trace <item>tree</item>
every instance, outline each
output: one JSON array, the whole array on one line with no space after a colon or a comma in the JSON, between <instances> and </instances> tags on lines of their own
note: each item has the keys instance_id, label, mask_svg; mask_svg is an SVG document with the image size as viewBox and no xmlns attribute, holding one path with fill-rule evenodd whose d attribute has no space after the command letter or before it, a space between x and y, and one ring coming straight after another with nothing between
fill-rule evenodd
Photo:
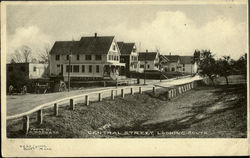
<instances>
[{"instance_id":1,"label":"tree","mask_svg":"<svg viewBox=\"0 0 250 158\"><path fill-rule=\"evenodd\" d=\"M217 66L216 73L221 76L225 77L227 85L229 84L228 81L228 77L231 73L232 72L232 68L230 56L224 56L223 58L218 60L216 64Z\"/></svg>"},{"instance_id":2,"label":"tree","mask_svg":"<svg viewBox=\"0 0 250 158\"><path fill-rule=\"evenodd\" d=\"M44 63L48 63L49 65L49 57L50 47L51 46L47 45L43 48L45 49L39 54L40 60L40 61Z\"/></svg>"},{"instance_id":3,"label":"tree","mask_svg":"<svg viewBox=\"0 0 250 158\"><path fill-rule=\"evenodd\" d=\"M202 50L202 52L200 54L200 61L199 66L201 71L201 75L207 76L211 79L213 86L214 84L214 79L216 75L216 62L214 58L214 54L213 56L210 50Z\"/></svg>"},{"instance_id":4,"label":"tree","mask_svg":"<svg viewBox=\"0 0 250 158\"><path fill-rule=\"evenodd\" d=\"M32 52L31 48L25 45L21 46L20 48L16 49L14 54L12 54L11 59L12 62L20 63L23 62L30 62L32 59L32 55L31 57Z\"/></svg>"},{"instance_id":5,"label":"tree","mask_svg":"<svg viewBox=\"0 0 250 158\"><path fill-rule=\"evenodd\" d=\"M192 63L195 63L195 61L198 65L200 62L201 53L200 50L197 50L197 48L194 52Z\"/></svg>"}]
</instances>

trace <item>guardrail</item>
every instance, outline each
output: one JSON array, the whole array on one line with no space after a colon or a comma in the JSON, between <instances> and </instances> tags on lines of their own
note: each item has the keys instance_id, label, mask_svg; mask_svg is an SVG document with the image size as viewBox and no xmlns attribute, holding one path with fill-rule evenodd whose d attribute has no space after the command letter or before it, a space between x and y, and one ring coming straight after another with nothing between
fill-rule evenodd
<instances>
[{"instance_id":1,"label":"guardrail","mask_svg":"<svg viewBox=\"0 0 250 158\"><path fill-rule=\"evenodd\" d=\"M48 103L42 104L29 111L23 113L10 116L7 116L7 120L17 119L19 118L23 118L23 130L25 134L27 134L29 130L30 119L29 116L30 115L36 112L37 112L37 122L40 124L44 123L43 122L43 110L54 107L54 116L58 116L60 114L59 113L58 109L60 104L67 103L68 101L70 109L73 110L75 109L75 100L80 99L78 98L83 98L85 102L86 107L90 104L90 96L93 95L97 95L98 100L97 101L101 102L103 98L103 94L106 92L110 92L108 96L109 97L113 100L115 99L115 95L114 91L115 92L117 97L117 91L120 90L121 92L121 97L124 98L126 93L125 94L125 89L130 89L130 91L128 94L132 95L134 94L136 89L138 89L138 93L140 94L144 91L149 91L151 88L153 93L156 93L156 88L157 90L158 85L148 85L146 86L132 86L120 88L110 88L112 89L98 91L74 96L56 100ZM178 88L167 87L165 88L169 88L167 94L168 99L171 99L175 97L179 94L181 94L193 88L194 88L194 82L196 81L192 81L192 82L184 84L185 85L178 86Z\"/></svg>"}]
</instances>

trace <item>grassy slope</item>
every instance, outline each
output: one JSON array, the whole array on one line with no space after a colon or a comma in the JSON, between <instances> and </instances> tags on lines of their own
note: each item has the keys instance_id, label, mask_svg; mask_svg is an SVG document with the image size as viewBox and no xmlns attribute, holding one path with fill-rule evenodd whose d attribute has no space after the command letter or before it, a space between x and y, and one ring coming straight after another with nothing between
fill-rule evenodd
<instances>
[{"instance_id":1,"label":"grassy slope","mask_svg":"<svg viewBox=\"0 0 250 158\"><path fill-rule=\"evenodd\" d=\"M55 117L52 110L46 110L45 113L44 123L41 125L31 124L31 129L35 128L38 129L44 128L59 132L59 134L40 135L36 134L34 135L30 134L25 136L20 132L21 126L20 121L9 121L7 129L9 137L53 137L70 138L77 137L81 138L90 137L118 137L116 136L97 134L89 136L88 131L100 131L98 128L108 124L112 126L106 129L109 131L145 131L149 130L154 132L159 131L198 131L205 131L208 133L204 135L197 134L181 135L154 135L158 137L246 137L246 118L247 114L246 103L246 87L229 86L232 88L219 87L215 88L207 87L203 87L187 92L170 101L166 101L166 89L163 89L156 94L146 93L142 95L136 94L134 96L128 95L124 98L119 97L114 100L106 99L100 103L96 102L87 107L81 104L77 105L74 111L69 110L68 107L61 107L59 110L60 116ZM222 103L226 107L217 109ZM35 122L34 115L32 118L31 122ZM146 125L141 124L146 122L150 122ZM161 120L170 119L166 121ZM156 122L160 120L161 122Z\"/></svg>"}]
</instances>

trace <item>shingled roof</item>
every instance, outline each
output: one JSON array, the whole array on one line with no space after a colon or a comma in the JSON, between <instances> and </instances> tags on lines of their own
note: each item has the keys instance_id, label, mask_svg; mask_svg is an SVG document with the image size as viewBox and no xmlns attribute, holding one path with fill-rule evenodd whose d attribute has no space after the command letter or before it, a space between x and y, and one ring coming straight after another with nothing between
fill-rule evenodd
<instances>
[{"instance_id":1,"label":"shingled roof","mask_svg":"<svg viewBox=\"0 0 250 158\"><path fill-rule=\"evenodd\" d=\"M119 49L122 55L130 55L132 53L135 43L131 43L117 42Z\"/></svg>"},{"instance_id":2,"label":"shingled roof","mask_svg":"<svg viewBox=\"0 0 250 158\"><path fill-rule=\"evenodd\" d=\"M50 54L69 54L69 50L71 50L71 53L74 54L107 54L111 46L114 36L93 36L91 37L83 37L79 40L81 41L57 41L52 48Z\"/></svg>"},{"instance_id":3,"label":"shingled roof","mask_svg":"<svg viewBox=\"0 0 250 158\"><path fill-rule=\"evenodd\" d=\"M177 62L178 60L179 58L180 60L180 56L178 55L164 55L169 61L170 62Z\"/></svg>"},{"instance_id":4,"label":"shingled roof","mask_svg":"<svg viewBox=\"0 0 250 158\"><path fill-rule=\"evenodd\" d=\"M77 46L78 41L56 41L52 48L50 52L50 54L69 54L72 49Z\"/></svg>"},{"instance_id":5,"label":"shingled roof","mask_svg":"<svg viewBox=\"0 0 250 158\"><path fill-rule=\"evenodd\" d=\"M181 62L183 64L192 64L193 58L193 56L180 56Z\"/></svg>"},{"instance_id":6,"label":"shingled roof","mask_svg":"<svg viewBox=\"0 0 250 158\"><path fill-rule=\"evenodd\" d=\"M146 52L148 53L144 52L139 52L138 60L140 61L151 60L155 60L157 53L158 52Z\"/></svg>"}]
</instances>

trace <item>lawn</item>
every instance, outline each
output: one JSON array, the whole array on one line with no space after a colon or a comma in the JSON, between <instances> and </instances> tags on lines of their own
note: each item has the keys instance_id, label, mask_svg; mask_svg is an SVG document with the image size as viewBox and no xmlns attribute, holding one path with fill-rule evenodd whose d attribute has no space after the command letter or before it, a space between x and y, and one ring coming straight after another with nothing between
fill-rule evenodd
<instances>
[{"instance_id":1,"label":"lawn","mask_svg":"<svg viewBox=\"0 0 250 158\"><path fill-rule=\"evenodd\" d=\"M92 102L88 107L82 104L77 104L75 111L69 110L68 106L61 107L59 110L59 116L53 116L53 109L46 110L43 124L39 125L35 123L35 115L31 117L30 132L26 135L22 134L22 127L21 120L11 120L7 122L7 136L11 138L21 137L34 138L44 137L53 138L93 138L140 137L189 138L247 138L247 96L246 85L232 85L228 86L208 87L199 87L180 95L171 100L167 99L166 94L167 88L159 89L155 95L150 92L146 92L142 94L126 95L125 98L117 97L115 100L105 99L101 102Z\"/></svg>"}]
</instances>

